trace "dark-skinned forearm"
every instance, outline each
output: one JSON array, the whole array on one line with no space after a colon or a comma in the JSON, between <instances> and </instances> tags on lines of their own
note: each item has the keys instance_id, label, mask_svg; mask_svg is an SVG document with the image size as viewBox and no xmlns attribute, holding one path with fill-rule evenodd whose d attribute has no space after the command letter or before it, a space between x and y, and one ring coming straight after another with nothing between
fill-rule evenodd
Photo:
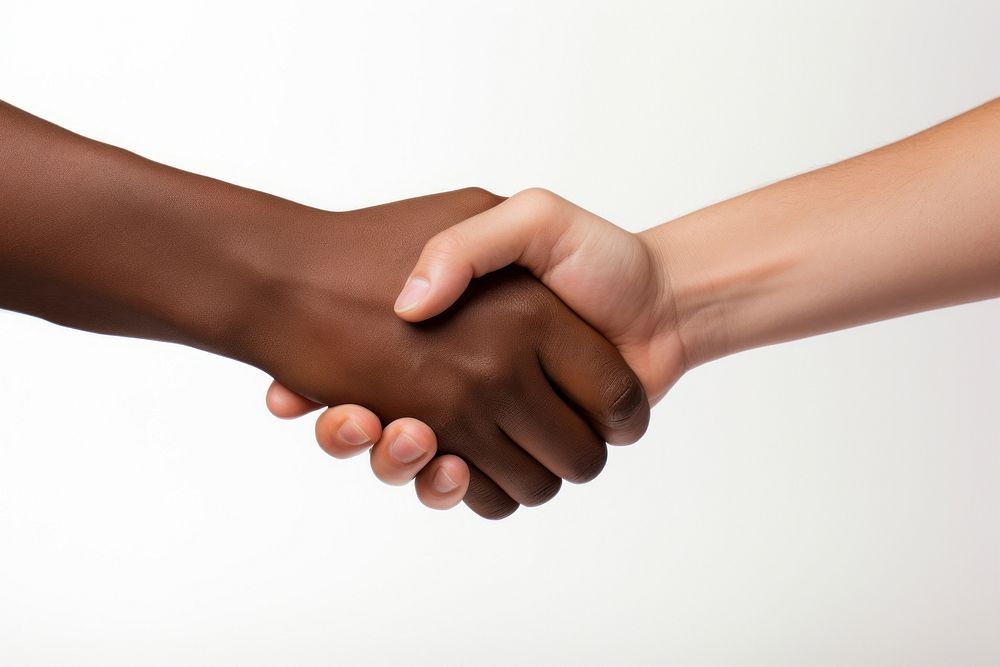
<instances>
[{"instance_id":1,"label":"dark-skinned forearm","mask_svg":"<svg viewBox=\"0 0 1000 667\"><path fill-rule=\"evenodd\" d=\"M161 165L123 150L81 137L0 101L0 307L38 316L61 324L90 331L178 342L213 351L234 349L233 339L246 335L248 304L267 289L272 260L269 238L288 221L319 212L279 198Z\"/></svg>"}]
</instances>

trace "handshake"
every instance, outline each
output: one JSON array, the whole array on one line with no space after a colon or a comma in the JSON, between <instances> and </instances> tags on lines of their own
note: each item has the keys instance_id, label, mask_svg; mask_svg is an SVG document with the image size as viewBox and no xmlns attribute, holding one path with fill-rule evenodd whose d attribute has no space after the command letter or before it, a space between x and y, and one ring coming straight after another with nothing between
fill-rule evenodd
<instances>
[{"instance_id":1,"label":"handshake","mask_svg":"<svg viewBox=\"0 0 1000 667\"><path fill-rule=\"evenodd\" d=\"M600 473L607 459L606 442L633 443L647 428L650 395L659 395L671 379L654 376L647 361L669 346L680 364L671 323L662 268L644 241L543 191L528 191L506 201L481 189L464 189L348 212L324 211L162 165L71 133L0 102L0 306L89 331L181 343L254 365L275 378L268 404L278 416L297 416L321 405L337 406L320 416L317 433L322 447L335 456L351 456L372 447L372 467L382 480L399 484L416 478L419 497L431 507L448 508L463 500L481 516L500 519L521 506L545 503L558 492L562 479L584 483Z\"/></svg>"},{"instance_id":2,"label":"handshake","mask_svg":"<svg viewBox=\"0 0 1000 667\"><path fill-rule=\"evenodd\" d=\"M0 102L0 306L80 329L184 344L257 366L275 379L267 398L272 413L289 418L329 405L317 422L317 440L328 453L342 458L372 448L371 466L381 480L398 485L415 479L418 496L428 507L449 508L462 500L483 517L502 518L520 506L544 504L558 492L562 480L585 482L601 473L608 443L634 443L646 430L650 409L688 369L733 352L932 308L1000 295L1000 199L993 175L1000 173L1000 102L992 102L911 138L854 159L774 184L634 235L545 190L529 189L506 200L479 189L460 190L349 212L324 211L155 163L123 150L88 140Z\"/></svg>"},{"instance_id":3,"label":"handshake","mask_svg":"<svg viewBox=\"0 0 1000 667\"><path fill-rule=\"evenodd\" d=\"M279 259L251 294L244 347L228 348L223 353L253 363L276 377L267 401L276 416L297 416L321 405L347 404L327 410L316 423L319 444L334 457L349 457L372 447L372 471L386 483L401 484L416 478L417 496L430 507L447 508L462 500L483 517L501 518L520 506L544 504L558 492L562 480L585 483L601 472L607 457L605 442L628 444L642 436L648 421L649 395L660 396L673 379L649 359L670 359L670 374L679 375L682 356L661 263L654 250L642 240L544 190L527 190L505 201L481 189L466 189L345 213L311 213L302 221L284 221L282 240L269 244Z\"/></svg>"}]
</instances>

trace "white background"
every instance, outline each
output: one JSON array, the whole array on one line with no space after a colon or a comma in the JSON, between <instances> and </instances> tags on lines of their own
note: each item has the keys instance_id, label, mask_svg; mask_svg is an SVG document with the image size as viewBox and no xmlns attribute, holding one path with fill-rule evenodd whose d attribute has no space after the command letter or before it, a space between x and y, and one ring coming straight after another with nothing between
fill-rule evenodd
<instances>
[{"instance_id":1,"label":"white background","mask_svg":"<svg viewBox=\"0 0 1000 667\"><path fill-rule=\"evenodd\" d=\"M739 355L691 372L654 412L654 424L639 445L614 450L603 477L499 523L485 522L464 508L439 514L419 506L411 490L381 486L361 458L344 463L326 457L313 443L311 421L278 422L262 407L266 378L250 368L183 348L79 333L8 313L0 321L0 665L642 664L721 665L995 665L1000 663L1000 301L935 312ZM326 208L345 209L474 184L507 194L534 184L548 187L636 231L745 190L900 138L1000 94L1000 4L995 2L469 3L162 3L6 2L0 13L0 97L72 129L168 163Z\"/></svg>"}]
</instances>

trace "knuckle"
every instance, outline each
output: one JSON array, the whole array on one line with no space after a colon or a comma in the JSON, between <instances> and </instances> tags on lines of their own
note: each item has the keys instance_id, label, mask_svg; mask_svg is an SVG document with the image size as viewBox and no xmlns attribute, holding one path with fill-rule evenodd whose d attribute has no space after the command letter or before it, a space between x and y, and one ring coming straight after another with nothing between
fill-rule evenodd
<instances>
[{"instance_id":1,"label":"knuckle","mask_svg":"<svg viewBox=\"0 0 1000 667\"><path fill-rule=\"evenodd\" d=\"M463 500L467 506L477 514L485 518L495 520L505 518L518 509L519 503L498 486L493 480L481 472L474 466L470 466L468 486Z\"/></svg>"},{"instance_id":2,"label":"knuckle","mask_svg":"<svg viewBox=\"0 0 1000 667\"><path fill-rule=\"evenodd\" d=\"M540 212L545 212L550 211L557 207L560 199L556 194L544 188L538 187L532 187L521 191L513 197L520 202Z\"/></svg>"},{"instance_id":3,"label":"knuckle","mask_svg":"<svg viewBox=\"0 0 1000 667\"><path fill-rule=\"evenodd\" d=\"M646 398L644 390L638 379L631 375L622 373L617 375L617 379L610 383L607 394L609 399L605 411L605 419L608 426L614 428L625 426L633 422L646 408Z\"/></svg>"},{"instance_id":4,"label":"knuckle","mask_svg":"<svg viewBox=\"0 0 1000 667\"><path fill-rule=\"evenodd\" d=\"M505 501L495 505L485 506L478 506L473 510L482 517L491 520L500 520L509 516L515 512L519 506L515 503Z\"/></svg>"},{"instance_id":5,"label":"knuckle","mask_svg":"<svg viewBox=\"0 0 1000 667\"><path fill-rule=\"evenodd\" d=\"M434 258L445 259L460 255L464 248L464 242L460 235L451 229L439 233L434 236L426 243L424 251L426 255Z\"/></svg>"},{"instance_id":6,"label":"knuckle","mask_svg":"<svg viewBox=\"0 0 1000 667\"><path fill-rule=\"evenodd\" d=\"M560 219L567 212L566 201L555 193L543 188L533 187L516 194L517 202L526 209L528 215L537 222L548 224Z\"/></svg>"},{"instance_id":7,"label":"knuckle","mask_svg":"<svg viewBox=\"0 0 1000 667\"><path fill-rule=\"evenodd\" d=\"M558 477L554 475L550 475L531 484L522 489L522 496L521 503L528 507L538 506L547 502L557 495L561 487L562 480Z\"/></svg>"},{"instance_id":8,"label":"knuckle","mask_svg":"<svg viewBox=\"0 0 1000 667\"><path fill-rule=\"evenodd\" d=\"M581 447L581 453L573 463L565 480L575 484L582 484L593 480L602 472L606 464L608 455L607 448L604 443L600 442L595 446Z\"/></svg>"},{"instance_id":9,"label":"knuckle","mask_svg":"<svg viewBox=\"0 0 1000 667\"><path fill-rule=\"evenodd\" d=\"M519 506L517 502L497 491L490 489L471 486L465 498L465 503L477 514L486 519L495 520L502 519L514 513Z\"/></svg>"},{"instance_id":10,"label":"knuckle","mask_svg":"<svg viewBox=\"0 0 1000 667\"><path fill-rule=\"evenodd\" d=\"M514 383L517 372L513 364L507 363L496 354L482 354L468 360L464 370L464 376L471 390L486 390L495 397L504 395ZM468 399L468 394L455 397L458 402L466 403Z\"/></svg>"}]
</instances>

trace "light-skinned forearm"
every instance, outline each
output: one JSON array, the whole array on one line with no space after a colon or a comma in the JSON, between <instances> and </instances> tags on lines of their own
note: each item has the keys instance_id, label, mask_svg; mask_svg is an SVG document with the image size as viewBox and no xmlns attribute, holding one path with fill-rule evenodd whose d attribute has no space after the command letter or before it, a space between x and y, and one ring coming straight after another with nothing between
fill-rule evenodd
<instances>
[{"instance_id":1,"label":"light-skinned forearm","mask_svg":"<svg viewBox=\"0 0 1000 667\"><path fill-rule=\"evenodd\" d=\"M665 263L690 367L744 349L789 340L918 311L1000 296L1000 101L992 102L912 137L861 156L751 192L644 232L643 236Z\"/></svg>"}]
</instances>

